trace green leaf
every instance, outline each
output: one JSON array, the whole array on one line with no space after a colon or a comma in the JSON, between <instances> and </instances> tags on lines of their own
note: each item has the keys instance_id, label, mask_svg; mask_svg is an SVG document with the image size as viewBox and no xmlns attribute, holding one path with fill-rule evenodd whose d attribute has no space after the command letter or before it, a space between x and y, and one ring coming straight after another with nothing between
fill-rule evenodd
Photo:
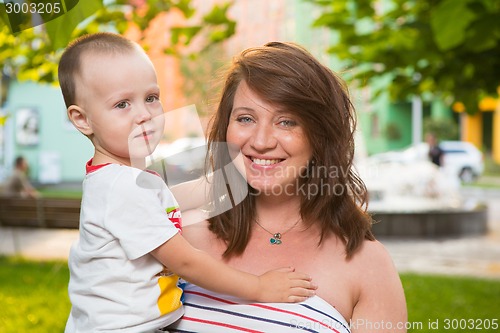
<instances>
[{"instance_id":1,"label":"green leaf","mask_svg":"<svg viewBox=\"0 0 500 333\"><path fill-rule=\"evenodd\" d=\"M499 41L500 33L500 26L498 23L499 18L498 15L490 14L485 14L480 20L476 20L469 26L468 33L468 38L466 44L467 48L474 52L480 52L491 49L495 48Z\"/></svg>"},{"instance_id":2,"label":"green leaf","mask_svg":"<svg viewBox=\"0 0 500 333\"><path fill-rule=\"evenodd\" d=\"M435 36L435 40L439 48L444 51L452 48L460 44L464 41L466 35L466 31L469 25L477 16L467 7L469 0L443 0L431 13L431 26Z\"/></svg>"},{"instance_id":3,"label":"green leaf","mask_svg":"<svg viewBox=\"0 0 500 333\"><path fill-rule=\"evenodd\" d=\"M71 39L73 30L82 22L97 11L103 7L103 0L86 0L84 1L80 1L77 5L64 15L45 24L47 33L54 49L57 49L65 47Z\"/></svg>"},{"instance_id":4,"label":"green leaf","mask_svg":"<svg viewBox=\"0 0 500 333\"><path fill-rule=\"evenodd\" d=\"M188 45L193 37L203 28L200 26L191 26L189 27L175 27L171 28L171 40L174 45L179 43L180 42L184 44L184 45Z\"/></svg>"},{"instance_id":5,"label":"green leaf","mask_svg":"<svg viewBox=\"0 0 500 333\"><path fill-rule=\"evenodd\" d=\"M186 18L190 18L191 17L195 14L195 10L191 5L191 0L179 0L176 4L175 6L180 10L181 10Z\"/></svg>"},{"instance_id":6,"label":"green leaf","mask_svg":"<svg viewBox=\"0 0 500 333\"><path fill-rule=\"evenodd\" d=\"M229 22L229 20L227 17L227 11L231 4L227 3L226 4L220 5L215 5L210 12L203 17L203 19L206 23L215 24L225 24Z\"/></svg>"},{"instance_id":7,"label":"green leaf","mask_svg":"<svg viewBox=\"0 0 500 333\"><path fill-rule=\"evenodd\" d=\"M9 25L8 21L9 22L5 7L5 4L1 3L3 4L0 4L0 23L1 21L3 26L4 25L8 26Z\"/></svg>"},{"instance_id":8,"label":"green leaf","mask_svg":"<svg viewBox=\"0 0 500 333\"><path fill-rule=\"evenodd\" d=\"M314 21L313 26L314 27L326 26L330 26L334 24L337 20L337 15L333 13L324 13L321 15Z\"/></svg>"}]
</instances>

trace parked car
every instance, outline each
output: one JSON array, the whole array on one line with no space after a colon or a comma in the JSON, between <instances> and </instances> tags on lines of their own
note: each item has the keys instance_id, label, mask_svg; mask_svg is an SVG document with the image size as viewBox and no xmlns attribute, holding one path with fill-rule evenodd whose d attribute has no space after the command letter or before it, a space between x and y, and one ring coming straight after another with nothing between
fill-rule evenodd
<instances>
[{"instance_id":1,"label":"parked car","mask_svg":"<svg viewBox=\"0 0 500 333\"><path fill-rule=\"evenodd\" d=\"M444 163L446 168L449 165L455 167L455 171L463 182L472 182L484 172L484 154L472 144L468 142L456 141L443 141L441 146L445 154L444 157Z\"/></svg>"},{"instance_id":2,"label":"parked car","mask_svg":"<svg viewBox=\"0 0 500 333\"><path fill-rule=\"evenodd\" d=\"M443 169L458 177L463 182L468 183L473 181L483 173L484 169L484 158L482 152L469 142L459 141L443 141L439 144L444 153L443 160ZM391 162L408 163L417 161L428 160L428 155L429 147L427 143L420 143L399 151L391 151L372 155L369 159L373 162L378 163L387 163Z\"/></svg>"}]
</instances>

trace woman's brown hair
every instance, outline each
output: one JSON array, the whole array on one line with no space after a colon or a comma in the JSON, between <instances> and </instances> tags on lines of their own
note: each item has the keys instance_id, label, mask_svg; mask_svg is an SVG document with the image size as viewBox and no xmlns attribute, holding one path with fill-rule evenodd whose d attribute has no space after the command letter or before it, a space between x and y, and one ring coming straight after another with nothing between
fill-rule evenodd
<instances>
[{"instance_id":1,"label":"woman's brown hair","mask_svg":"<svg viewBox=\"0 0 500 333\"><path fill-rule=\"evenodd\" d=\"M299 118L312 148L312 158L305 175L298 177L299 185L306 189L318 189L314 195L309 191L297 192L301 197L301 216L305 223L320 223L321 229L320 244L328 233L333 232L346 243L347 258L351 257L361 245L364 239L374 240L371 230L372 219L366 211L367 199L367 191L363 182L353 170L354 146L354 135L356 127L356 115L346 87L341 79L304 49L293 43L272 42L260 47L247 49L234 59L227 74L216 113L212 120L212 125L208 138L210 161L214 170L224 170L224 173L214 173L213 193L230 193L225 196L213 194L215 205L226 205L229 199L235 207L209 219L209 229L228 244L224 256L229 257L242 254L250 238L251 226L255 218L255 193L247 184L250 195L246 196L241 203L235 205L231 195L237 187L228 185L238 174L235 168L227 168L232 163L226 145L220 144L226 142L226 134L233 105L234 97L239 84L244 80L252 91L271 104L279 106Z\"/></svg>"}]
</instances>

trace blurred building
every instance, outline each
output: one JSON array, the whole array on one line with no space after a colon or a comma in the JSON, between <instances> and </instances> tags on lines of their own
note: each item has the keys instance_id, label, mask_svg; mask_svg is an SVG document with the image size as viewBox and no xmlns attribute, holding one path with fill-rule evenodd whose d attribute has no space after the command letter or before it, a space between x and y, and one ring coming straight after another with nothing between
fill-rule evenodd
<instances>
[{"instance_id":1,"label":"blurred building","mask_svg":"<svg viewBox=\"0 0 500 333\"><path fill-rule=\"evenodd\" d=\"M453 106L453 110L459 115L461 128L460 127L461 139L472 143L477 147L485 149L487 151L491 151L493 159L497 164L500 164L500 99L490 97L486 97L480 101L477 112L473 115L467 114L461 104L457 104Z\"/></svg>"},{"instance_id":2,"label":"blurred building","mask_svg":"<svg viewBox=\"0 0 500 333\"><path fill-rule=\"evenodd\" d=\"M67 118L65 105L59 87L47 84L39 84L32 82L22 82L12 81L9 86L6 102L3 106L3 112L9 115L2 127L2 155L1 164L3 178L9 174L13 166L14 159L19 155L24 156L30 166L30 177L37 183L52 183L81 181L85 172L85 162L92 156L93 148L89 140L76 130Z\"/></svg>"}]
</instances>

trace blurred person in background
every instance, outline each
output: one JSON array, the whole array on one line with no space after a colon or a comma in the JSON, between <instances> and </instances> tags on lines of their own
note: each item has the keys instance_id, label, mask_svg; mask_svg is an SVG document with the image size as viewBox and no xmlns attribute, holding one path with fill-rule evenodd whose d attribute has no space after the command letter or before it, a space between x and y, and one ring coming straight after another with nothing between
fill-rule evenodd
<instances>
[{"instance_id":1,"label":"blurred person in background","mask_svg":"<svg viewBox=\"0 0 500 333\"><path fill-rule=\"evenodd\" d=\"M428 156L431 162L439 167L443 166L443 159L444 153L442 149L440 148L438 140L435 134L433 133L428 133L426 137L426 140L429 146Z\"/></svg>"},{"instance_id":2,"label":"blurred person in background","mask_svg":"<svg viewBox=\"0 0 500 333\"><path fill-rule=\"evenodd\" d=\"M5 186L5 194L11 196L15 196L27 198L36 198L40 196L40 194L29 181L28 174L29 166L27 160L22 156L18 156L15 160L13 173L11 175L7 180Z\"/></svg>"}]
</instances>

